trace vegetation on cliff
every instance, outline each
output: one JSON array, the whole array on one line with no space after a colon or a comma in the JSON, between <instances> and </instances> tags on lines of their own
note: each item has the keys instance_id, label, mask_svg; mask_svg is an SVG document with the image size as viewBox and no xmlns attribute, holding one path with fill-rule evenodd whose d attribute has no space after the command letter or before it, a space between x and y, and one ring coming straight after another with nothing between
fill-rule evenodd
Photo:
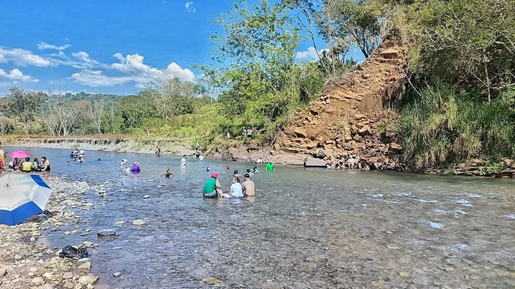
<instances>
[{"instance_id":1,"label":"vegetation on cliff","mask_svg":"<svg viewBox=\"0 0 515 289\"><path fill-rule=\"evenodd\" d=\"M403 149L401 158L412 169L420 170L436 167L446 167L479 156L495 160L515 156L515 94L513 84L515 72L515 2L511 0L286 0L272 3L264 1L251 5L242 0L214 21L221 28L212 38L214 65L199 64L196 83L174 79L153 83L136 95L123 97L109 95L67 94L45 95L13 89L2 101L0 133L21 133L58 135L112 133L130 134L135 136L180 138L191 144L200 141L204 147L226 143L228 132L233 142L240 135L242 127L256 127L256 142L273 142L276 132L294 122L294 112L316 99L325 84L341 77L358 63L349 58L350 49L358 49L368 59L387 36L399 36L409 55L405 73L407 88L400 102L391 107L399 116L396 122L388 124L388 129L395 131ZM310 41L314 49L314 60L301 62L296 56L301 41ZM21 98L26 105L16 107ZM317 40L325 40L323 48Z\"/></svg>"}]
</instances>

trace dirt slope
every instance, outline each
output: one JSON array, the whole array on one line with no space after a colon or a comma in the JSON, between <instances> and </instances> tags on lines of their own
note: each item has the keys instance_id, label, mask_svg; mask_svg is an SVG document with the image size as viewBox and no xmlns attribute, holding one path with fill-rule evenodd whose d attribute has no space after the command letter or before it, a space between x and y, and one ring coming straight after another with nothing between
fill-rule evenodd
<instances>
[{"instance_id":1,"label":"dirt slope","mask_svg":"<svg viewBox=\"0 0 515 289\"><path fill-rule=\"evenodd\" d=\"M325 160L333 164L344 162L351 156L363 164L367 163L372 169L397 169L401 168L395 157L402 149L395 141L395 136L388 124L396 116L386 109L399 99L405 89L406 49L395 39L391 38L385 40L375 53L364 62L338 80L328 84L320 94L317 100L313 101L305 110L296 111L294 123L279 134L276 142L274 159L279 162L290 159L297 160L311 156Z\"/></svg>"}]
</instances>

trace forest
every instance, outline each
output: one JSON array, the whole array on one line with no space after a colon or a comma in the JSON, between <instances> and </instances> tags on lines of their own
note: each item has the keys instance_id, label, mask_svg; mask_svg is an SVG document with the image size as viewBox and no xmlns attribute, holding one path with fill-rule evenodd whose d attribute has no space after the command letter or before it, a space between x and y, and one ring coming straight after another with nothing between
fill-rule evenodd
<instances>
[{"instance_id":1,"label":"forest","mask_svg":"<svg viewBox=\"0 0 515 289\"><path fill-rule=\"evenodd\" d=\"M365 58L369 57L386 37L398 37L407 48L409 61L406 71L406 92L399 104L389 109L398 115L397 121L388 125L396 131L404 148L402 159L414 170L449 166L477 156L495 160L515 157L515 0L283 0L272 3L265 1L252 5L240 0L213 22L219 29L211 38L213 64L196 64L196 82L184 82L177 79L157 80L135 95L125 96L80 93L70 94L27 91L14 87L0 101L0 134L41 134L57 136L100 134L122 134L136 137L180 139L192 147L198 140L204 148L248 141L238 138L243 127L257 128L253 141L262 144L272 143L276 133L291 122L297 109L306 107L329 81L342 77L359 63L350 57L350 50L358 49ZM296 54L303 41L310 41L316 56L313 60L299 60Z\"/></svg>"}]
</instances>

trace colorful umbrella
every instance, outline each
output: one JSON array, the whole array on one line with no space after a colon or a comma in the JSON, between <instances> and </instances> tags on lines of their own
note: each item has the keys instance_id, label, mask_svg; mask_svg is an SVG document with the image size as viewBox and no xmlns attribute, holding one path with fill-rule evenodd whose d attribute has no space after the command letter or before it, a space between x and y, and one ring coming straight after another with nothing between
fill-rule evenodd
<instances>
[{"instance_id":1,"label":"colorful umbrella","mask_svg":"<svg viewBox=\"0 0 515 289\"><path fill-rule=\"evenodd\" d=\"M46 205L52 191L48 185L38 176L34 175L11 173L0 177L0 224L6 224L11 226L16 225L28 218L44 211Z\"/></svg>"},{"instance_id":2,"label":"colorful umbrella","mask_svg":"<svg viewBox=\"0 0 515 289\"><path fill-rule=\"evenodd\" d=\"M15 151L9 154L10 157L13 158L25 158L30 156L28 152L20 150L16 151Z\"/></svg>"}]
</instances>

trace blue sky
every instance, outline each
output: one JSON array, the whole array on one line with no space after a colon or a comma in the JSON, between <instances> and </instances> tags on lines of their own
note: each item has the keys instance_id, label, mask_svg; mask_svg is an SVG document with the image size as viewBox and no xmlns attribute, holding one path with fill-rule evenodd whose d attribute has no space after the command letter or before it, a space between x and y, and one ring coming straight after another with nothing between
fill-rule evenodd
<instances>
[{"instance_id":1,"label":"blue sky","mask_svg":"<svg viewBox=\"0 0 515 289\"><path fill-rule=\"evenodd\" d=\"M0 73L0 95L4 95L11 85L16 85L31 90L75 92L81 91L129 94L137 92L151 80L159 78L178 77L182 79L195 81L195 72L192 68L192 64L211 63L210 56L211 46L208 38L219 28L212 23L216 17L230 8L235 0L201 0L193 1L171 0L59 0L51 1L29 0L2 1L0 5ZM300 46L298 56L308 60L314 55L308 49L310 45L307 41Z\"/></svg>"}]
</instances>

